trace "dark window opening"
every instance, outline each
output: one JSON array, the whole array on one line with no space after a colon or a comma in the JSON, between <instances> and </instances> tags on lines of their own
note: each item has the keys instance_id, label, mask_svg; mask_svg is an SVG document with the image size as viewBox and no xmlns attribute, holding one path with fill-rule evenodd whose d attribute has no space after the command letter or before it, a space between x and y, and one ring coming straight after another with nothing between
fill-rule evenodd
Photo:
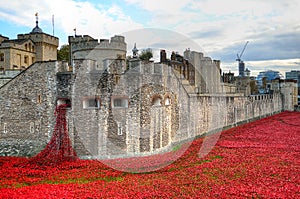
<instances>
[{"instance_id":1,"label":"dark window opening","mask_svg":"<svg viewBox=\"0 0 300 199\"><path fill-rule=\"evenodd\" d=\"M57 101L57 105L66 104L66 108L71 108L71 100L66 98L62 98L64 99L58 99Z\"/></svg>"},{"instance_id":2,"label":"dark window opening","mask_svg":"<svg viewBox=\"0 0 300 199\"><path fill-rule=\"evenodd\" d=\"M114 101L113 102L112 104L113 108L128 108L128 99L126 98L116 98L112 100Z\"/></svg>"},{"instance_id":3,"label":"dark window opening","mask_svg":"<svg viewBox=\"0 0 300 199\"><path fill-rule=\"evenodd\" d=\"M4 61L4 54L2 52L0 55L0 61Z\"/></svg>"},{"instance_id":4,"label":"dark window opening","mask_svg":"<svg viewBox=\"0 0 300 199\"><path fill-rule=\"evenodd\" d=\"M83 108L86 109L96 109L100 108L100 99L98 98L87 98L83 100Z\"/></svg>"}]
</instances>

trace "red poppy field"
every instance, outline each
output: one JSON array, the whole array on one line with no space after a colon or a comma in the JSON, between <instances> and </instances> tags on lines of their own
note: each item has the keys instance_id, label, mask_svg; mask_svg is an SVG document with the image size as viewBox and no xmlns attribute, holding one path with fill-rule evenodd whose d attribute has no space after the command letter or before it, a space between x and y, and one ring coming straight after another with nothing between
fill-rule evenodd
<instances>
[{"instance_id":1,"label":"red poppy field","mask_svg":"<svg viewBox=\"0 0 300 199\"><path fill-rule=\"evenodd\" d=\"M171 164L158 170L145 173L124 172L115 170L96 160L72 160L63 162L57 165L27 165L21 163L29 161L25 158L9 157L0 157L0 198L134 198L300 198L300 112L284 112L269 117L223 131L217 143L210 153L203 158L199 158L199 150L204 138L195 139L182 156ZM158 155L151 157L146 157L139 160L143 166L147 168L147 160L159 159L161 164L164 160L166 164L171 161L168 156ZM173 151L181 151L179 147Z\"/></svg>"}]
</instances>

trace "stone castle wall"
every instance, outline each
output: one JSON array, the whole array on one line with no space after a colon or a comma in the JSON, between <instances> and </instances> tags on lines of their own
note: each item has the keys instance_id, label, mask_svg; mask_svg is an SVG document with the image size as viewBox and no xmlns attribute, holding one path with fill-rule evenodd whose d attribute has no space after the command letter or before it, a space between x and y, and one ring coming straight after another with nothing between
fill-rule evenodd
<instances>
[{"instance_id":1,"label":"stone castle wall","mask_svg":"<svg viewBox=\"0 0 300 199\"><path fill-rule=\"evenodd\" d=\"M55 120L54 114L56 94L56 74L57 62L38 62L33 65L22 72L0 89L0 154L3 155L28 156L38 153L46 144L51 136Z\"/></svg>"},{"instance_id":2,"label":"stone castle wall","mask_svg":"<svg viewBox=\"0 0 300 199\"><path fill-rule=\"evenodd\" d=\"M242 94L210 93L205 94L195 93L184 84L181 75L171 67L165 64L145 63L137 60L129 63L129 70L126 70L125 60L120 59L109 63L106 71L96 70L94 61L86 60L78 60L74 62L73 73L67 70L67 66L57 62L46 62L34 64L0 89L0 105L1 109L0 122L0 154L26 156L34 155L45 146L52 133L55 120L54 111L57 99L71 104L68 113L68 127L74 147L80 157L108 158L151 154L169 150L177 143L211 132L221 130L225 127L235 125L282 111L290 106L283 104L288 102L288 91L283 94L275 92L271 95L263 95L246 97Z\"/></svg>"},{"instance_id":3,"label":"stone castle wall","mask_svg":"<svg viewBox=\"0 0 300 199\"><path fill-rule=\"evenodd\" d=\"M16 76L22 71L21 69L17 70L13 70L9 69L7 70L0 70L0 87L1 87Z\"/></svg>"},{"instance_id":4,"label":"stone castle wall","mask_svg":"<svg viewBox=\"0 0 300 199\"><path fill-rule=\"evenodd\" d=\"M85 147L80 154L83 155L107 157L132 154L151 152L164 147L171 143L171 133L176 131L175 122L171 123L172 116L179 118L179 116L176 112L176 95L173 91L169 89L172 77L170 74L167 67L160 66L160 72L153 74L153 63L149 63L144 65L139 65L126 72L125 69L117 69L113 63L109 64L108 73L88 69L93 67L81 66L85 63L76 62L75 68L76 74L76 78L74 82L74 92L72 100L73 103L72 108L75 115L75 125L77 138L75 145L84 143ZM94 107L83 107L84 101L92 99L98 100L99 106ZM116 66L121 66L126 67L125 60L123 60L124 64L116 64ZM165 106L166 100L174 102ZM121 104L115 105L119 99Z\"/></svg>"}]
</instances>

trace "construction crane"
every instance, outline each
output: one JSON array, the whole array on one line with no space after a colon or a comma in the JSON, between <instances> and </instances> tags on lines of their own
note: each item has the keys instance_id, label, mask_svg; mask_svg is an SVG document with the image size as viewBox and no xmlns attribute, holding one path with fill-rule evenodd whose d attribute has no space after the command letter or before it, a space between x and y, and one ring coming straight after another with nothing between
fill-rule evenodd
<instances>
[{"instance_id":1,"label":"construction crane","mask_svg":"<svg viewBox=\"0 0 300 199\"><path fill-rule=\"evenodd\" d=\"M247 45L249 42L250 41L247 41L243 48L243 49L240 54L237 54L237 58L236 61L238 61L239 76L245 76L244 71L245 73L245 65L243 61L242 62L241 58L245 50Z\"/></svg>"}]
</instances>

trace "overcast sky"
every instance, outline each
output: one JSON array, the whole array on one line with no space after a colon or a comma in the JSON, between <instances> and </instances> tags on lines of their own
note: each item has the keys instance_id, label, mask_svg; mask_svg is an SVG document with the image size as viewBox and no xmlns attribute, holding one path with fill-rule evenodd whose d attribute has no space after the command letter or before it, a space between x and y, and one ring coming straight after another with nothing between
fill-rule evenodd
<instances>
[{"instance_id":1,"label":"overcast sky","mask_svg":"<svg viewBox=\"0 0 300 199\"><path fill-rule=\"evenodd\" d=\"M193 50L204 52L205 56L221 60L223 71L231 70L237 75L237 64L235 60L247 41L249 42L242 58L254 76L260 71L269 69L278 70L285 76L285 71L300 70L300 22L299 17L300 1L296 0L228 0L224 1L218 0L114 0L110 1L104 0L21 0L0 0L0 34L14 40L18 34L30 32L35 25L35 13L39 12L39 25L45 33L53 34L52 18L54 14L54 35L60 38L60 45L67 44L68 35L74 35L74 27L78 35L86 34L98 39L103 38L109 38L117 34L126 35L135 35L134 39L128 37L128 40L136 40L138 49L142 39L148 40L149 47L172 49L182 54L184 49L189 48ZM149 28L158 34L147 37L140 30ZM131 49L133 44L129 42L128 48Z\"/></svg>"}]
</instances>

